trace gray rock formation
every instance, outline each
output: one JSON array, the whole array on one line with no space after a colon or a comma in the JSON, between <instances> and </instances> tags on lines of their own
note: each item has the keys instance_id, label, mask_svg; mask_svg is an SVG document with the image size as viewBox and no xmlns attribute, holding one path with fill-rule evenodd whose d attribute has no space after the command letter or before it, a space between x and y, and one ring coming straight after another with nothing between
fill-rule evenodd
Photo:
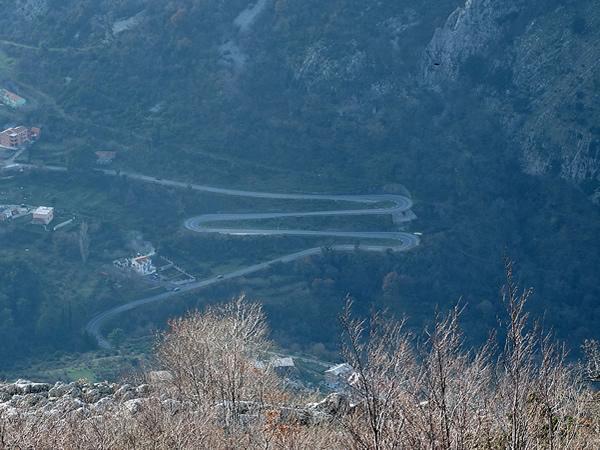
<instances>
[{"instance_id":1,"label":"gray rock formation","mask_svg":"<svg viewBox=\"0 0 600 450\"><path fill-rule=\"evenodd\" d=\"M128 384L75 382L50 384L36 383L26 380L19 380L13 383L0 384L0 421L14 417L46 418L51 420L82 419L119 412L128 415L135 416L152 407L156 407L172 416L183 411L194 412L194 405L190 402L183 402L171 397L171 392L162 381L158 384L142 384L135 386ZM221 417L229 417L233 412L244 424L259 420L266 411L276 412L279 423L319 424L328 422L351 411L349 400L344 394L333 393L320 402L307 405L303 407L283 405L258 404L254 402L240 401L233 406L229 404L216 404L214 410ZM161 372L157 379L165 380L165 373Z\"/></svg>"},{"instance_id":2,"label":"gray rock formation","mask_svg":"<svg viewBox=\"0 0 600 450\"><path fill-rule=\"evenodd\" d=\"M455 80L459 73L461 65L471 56L478 54L484 51L493 43L501 38L503 30L502 24L504 18L521 10L524 4L522 0L507 1L487 0L466 0L465 5L455 10L450 16L443 27L437 29L425 52L423 63L422 74L424 82L431 87L436 88L443 82Z\"/></svg>"},{"instance_id":3,"label":"gray rock formation","mask_svg":"<svg viewBox=\"0 0 600 450\"><path fill-rule=\"evenodd\" d=\"M422 57L420 80L426 87L441 92L448 86L456 82L467 86L471 83L491 112L501 118L507 135L512 137L515 145L520 151L521 168L527 174L539 176L558 176L575 184L596 187L589 199L600 204L600 141L598 129L594 121L597 116L597 88L600 77L600 66L596 63L600 57L599 33L600 13L596 3L590 0L568 4L552 3L547 5L537 0L525 1L466 0L465 4L454 11L442 27L436 30ZM475 71L480 70L481 79L474 83L465 68ZM502 73L501 82L494 78L494 71ZM467 63L471 57L480 57L476 62Z\"/></svg>"},{"instance_id":4,"label":"gray rock formation","mask_svg":"<svg viewBox=\"0 0 600 450\"><path fill-rule=\"evenodd\" d=\"M320 402L307 405L307 409L322 413L328 416L339 416L347 414L351 408L350 401L346 395L339 393L332 393Z\"/></svg>"}]
</instances>

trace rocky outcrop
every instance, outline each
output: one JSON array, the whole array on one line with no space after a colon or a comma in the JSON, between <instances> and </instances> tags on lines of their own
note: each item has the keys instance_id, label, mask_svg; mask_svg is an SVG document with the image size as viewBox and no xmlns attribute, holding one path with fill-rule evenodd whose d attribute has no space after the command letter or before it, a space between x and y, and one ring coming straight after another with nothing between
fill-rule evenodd
<instances>
[{"instance_id":1,"label":"rocky outcrop","mask_svg":"<svg viewBox=\"0 0 600 450\"><path fill-rule=\"evenodd\" d=\"M194 412L194 406L192 402L174 399L174 393L166 383L165 378L167 372L150 373L149 378L159 380L158 384L141 384L137 386L104 382L100 383L89 383L85 381L66 383L59 382L55 384L37 383L27 380L18 380L13 383L0 384L0 424L3 419L41 417L58 420L65 419L96 417L116 413L134 416L146 410L157 407L164 413L174 415L183 411ZM239 401L234 404L220 403L214 406L214 413L222 417L229 417L233 413L244 423L250 423L261 418L268 412L281 424L292 423L311 425L325 423L349 413L352 409L348 397L344 394L334 393L317 403L312 403L303 407L283 405L259 404L255 402Z\"/></svg>"},{"instance_id":2,"label":"rocky outcrop","mask_svg":"<svg viewBox=\"0 0 600 450\"><path fill-rule=\"evenodd\" d=\"M140 396L140 391L127 385L119 386L113 383L89 383L81 381L66 383L59 382L53 385L44 383L37 383L27 380L19 380L14 383L0 384L0 417L8 415L29 415L39 413L50 416L63 415L71 413L79 413L84 414L105 411L108 406L127 399Z\"/></svg>"},{"instance_id":3,"label":"rocky outcrop","mask_svg":"<svg viewBox=\"0 0 600 450\"><path fill-rule=\"evenodd\" d=\"M576 7L560 7L547 12L529 25L525 33L515 41L514 51L515 59L513 66L515 91L528 100L518 135L523 148L522 164L525 172L535 175L555 174L574 183L594 185L600 190L600 130L597 126L598 83L600 79L600 69L598 62L600 55L599 33L600 11L593 2L583 1Z\"/></svg>"},{"instance_id":4,"label":"rocky outcrop","mask_svg":"<svg viewBox=\"0 0 600 450\"><path fill-rule=\"evenodd\" d=\"M349 399L345 394L339 393L332 393L320 402L314 403L307 405L307 409L318 412L331 417L344 415L351 411L352 408Z\"/></svg>"},{"instance_id":5,"label":"rocky outcrop","mask_svg":"<svg viewBox=\"0 0 600 450\"><path fill-rule=\"evenodd\" d=\"M455 80L459 74L461 66L468 58L484 51L493 43L499 40L503 33L503 24L506 18L519 12L523 7L524 2L520 0L509 1L483 0L466 0L465 5L455 10L449 17L443 27L436 30L433 37L425 51L422 70L422 76L425 83L431 87L438 87L442 82Z\"/></svg>"},{"instance_id":6,"label":"rocky outcrop","mask_svg":"<svg viewBox=\"0 0 600 450\"><path fill-rule=\"evenodd\" d=\"M520 151L519 157L523 172L537 176L557 176L586 188L587 193L594 202L600 203L600 130L596 125L598 99L596 94L600 72L597 62L600 57L599 32L600 12L595 1L587 0L566 5L558 3L545 4L536 0L523 1L468 0L451 14L443 27L436 30L424 53L421 64L421 81L429 88L439 91L453 82L478 91L490 112L500 118L506 131Z\"/></svg>"}]
</instances>

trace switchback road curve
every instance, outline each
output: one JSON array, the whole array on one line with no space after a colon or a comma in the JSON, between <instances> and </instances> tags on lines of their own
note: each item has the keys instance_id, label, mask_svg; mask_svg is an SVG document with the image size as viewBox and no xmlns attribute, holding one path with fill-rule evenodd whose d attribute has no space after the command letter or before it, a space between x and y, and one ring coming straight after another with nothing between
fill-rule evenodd
<instances>
[{"instance_id":1,"label":"switchback road curve","mask_svg":"<svg viewBox=\"0 0 600 450\"><path fill-rule=\"evenodd\" d=\"M358 245L361 250L378 252L389 251L406 251L419 245L419 239L415 234L400 232L366 231L324 231L293 229L234 228L215 225L227 222L299 217L334 216L354 216L391 215L395 222L409 221L413 217L411 212L412 202L407 196L388 194L374 195L285 194L228 189L161 179L131 172L116 172L109 170L102 170L107 175L123 175L135 180L167 186L223 195L261 199L271 199L296 201L335 202L355 203L362 206L355 209L321 210L302 212L227 214L209 214L193 217L185 221L184 226L190 231L200 233L212 233L235 236L268 236L287 235L317 237L349 238L355 240L368 240L372 243ZM177 291L171 291L133 301L110 309L97 315L89 321L85 327L85 331L96 339L100 347L110 348L110 343L101 333L102 326L109 320L120 314L145 305L162 301L175 296L187 293L218 283L251 274L265 269L275 263L285 263L321 253L322 247L314 247L240 269L183 286ZM350 244L339 244L328 248L339 251L353 251L357 246ZM377 240L385 242L376 244Z\"/></svg>"}]
</instances>

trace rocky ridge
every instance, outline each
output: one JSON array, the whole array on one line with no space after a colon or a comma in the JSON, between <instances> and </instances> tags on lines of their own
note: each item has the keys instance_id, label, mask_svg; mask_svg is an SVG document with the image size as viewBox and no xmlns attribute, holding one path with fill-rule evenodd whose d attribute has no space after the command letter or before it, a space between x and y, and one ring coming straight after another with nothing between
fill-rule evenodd
<instances>
[{"instance_id":1,"label":"rocky ridge","mask_svg":"<svg viewBox=\"0 0 600 450\"><path fill-rule=\"evenodd\" d=\"M503 34L503 24L506 18L520 12L523 7L523 1L501 2L490 0L467 0L464 6L457 8L448 18L444 26L436 30L425 52L423 62L423 79L426 84L438 88L440 83L457 80L461 66L469 57L483 52L501 38Z\"/></svg>"},{"instance_id":2,"label":"rocky ridge","mask_svg":"<svg viewBox=\"0 0 600 450\"><path fill-rule=\"evenodd\" d=\"M489 110L500 117L515 146L521 150L519 156L523 173L539 176L557 176L586 188L586 192L595 203L600 203L600 159L599 155L600 135L594 121L598 114L596 93L600 77L598 34L600 15L597 5L589 1L567 4L514 1L500 2L489 0L468 0L449 16L444 25L436 30L423 55L419 80L427 88L443 93L450 87L459 86L475 91ZM474 80L471 72L479 72Z\"/></svg>"},{"instance_id":3,"label":"rocky ridge","mask_svg":"<svg viewBox=\"0 0 600 450\"><path fill-rule=\"evenodd\" d=\"M176 392L169 382L170 374L163 372L151 372L148 378L150 382L136 385L104 382L92 383L82 380L68 383L58 382L54 384L40 383L21 379L11 383L0 383L0 420L23 419L80 420L117 413L133 416L151 409L174 415L185 411L189 413L194 411L193 402L176 399ZM281 423L319 424L330 421L335 417L351 411L350 399L344 394L334 392L319 402L298 406L259 404L252 402L239 401L235 406L235 413L246 422L254 420L267 411L275 411ZM232 411L231 405L221 403L214 405L214 412Z\"/></svg>"}]
</instances>

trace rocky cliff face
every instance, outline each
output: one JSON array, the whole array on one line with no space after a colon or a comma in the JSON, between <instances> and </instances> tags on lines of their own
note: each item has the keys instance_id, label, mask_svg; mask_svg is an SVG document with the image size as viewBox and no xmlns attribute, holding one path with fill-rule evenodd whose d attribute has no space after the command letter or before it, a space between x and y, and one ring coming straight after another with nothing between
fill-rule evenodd
<instances>
[{"instance_id":1,"label":"rocky cliff face","mask_svg":"<svg viewBox=\"0 0 600 450\"><path fill-rule=\"evenodd\" d=\"M500 2L493 0L467 0L465 4L454 11L447 20L444 26L437 29L425 52L423 62L423 81L428 85L437 89L442 82L455 81L458 77L462 65L469 57L486 52L504 36L506 23L511 16L518 15L523 9L523 1L517 0Z\"/></svg>"},{"instance_id":2,"label":"rocky cliff face","mask_svg":"<svg viewBox=\"0 0 600 450\"><path fill-rule=\"evenodd\" d=\"M524 34L514 44L514 83L516 92L523 96L528 95L530 102L526 111L522 114L523 124L519 127L517 136L523 147L523 165L526 172L533 174L555 174L579 184L600 181L600 131L596 124L600 111L598 107L600 80L600 34L600 9L590 2L581 2L577 9L562 7L555 8L531 23Z\"/></svg>"},{"instance_id":3,"label":"rocky cliff face","mask_svg":"<svg viewBox=\"0 0 600 450\"><path fill-rule=\"evenodd\" d=\"M573 183L586 187L586 193L596 202L600 200L600 130L595 121L600 115L598 90L600 86L600 8L592 1L570 2L564 5L553 2L523 2L519 0L503 2L488 0L469 0L451 14L443 27L437 29L423 56L422 77L425 86L443 93L449 88L460 87L477 91L489 110L500 117L520 154L523 172L533 175L559 176Z\"/></svg>"}]
</instances>

